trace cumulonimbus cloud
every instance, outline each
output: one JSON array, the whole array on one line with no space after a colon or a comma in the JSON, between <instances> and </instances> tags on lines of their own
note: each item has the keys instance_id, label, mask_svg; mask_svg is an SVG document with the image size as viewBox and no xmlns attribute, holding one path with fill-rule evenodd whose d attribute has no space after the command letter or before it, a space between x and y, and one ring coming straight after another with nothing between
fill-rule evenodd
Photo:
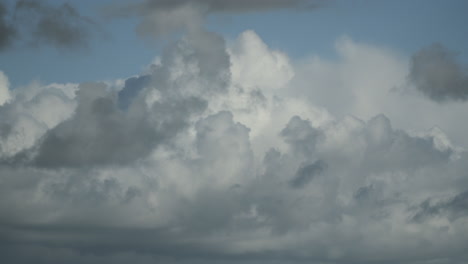
<instances>
[{"instance_id":1,"label":"cumulonimbus cloud","mask_svg":"<svg viewBox=\"0 0 468 264\"><path fill-rule=\"evenodd\" d=\"M125 79L120 86L104 83L31 85L10 90L6 75L0 73L0 219L0 255L5 263L110 263L300 263L435 263L463 263L467 258L467 228L466 200L468 155L464 147L451 142L442 129L409 131L401 129L403 119L410 123L424 121L413 107L418 98L404 98L391 92L392 87L406 81L405 62L389 51L343 38L336 42L340 59L330 61L315 57L300 63L291 60L285 53L269 48L255 32L248 30L230 44L217 34L199 28L190 31L164 51L159 61L142 74ZM428 113L434 113L431 126L444 119L430 104L421 106ZM258 75L242 69L258 71Z\"/></svg>"}]
</instances>

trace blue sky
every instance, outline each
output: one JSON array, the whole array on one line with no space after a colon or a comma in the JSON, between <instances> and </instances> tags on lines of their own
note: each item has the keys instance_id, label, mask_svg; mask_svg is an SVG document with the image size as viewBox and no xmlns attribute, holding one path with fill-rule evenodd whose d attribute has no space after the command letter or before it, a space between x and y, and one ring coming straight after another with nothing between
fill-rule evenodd
<instances>
[{"instance_id":1,"label":"blue sky","mask_svg":"<svg viewBox=\"0 0 468 264\"><path fill-rule=\"evenodd\" d=\"M410 55L422 47L431 43L437 42L458 53L461 61L468 62L468 55L466 49L468 42L468 34L461 29L468 23L466 13L468 2L460 0L439 1L435 0L387 1L383 0L371 1L362 0L350 1L328 1L327 6L308 12L302 11L284 10L234 15L217 14L210 17L206 27L232 39L245 30L252 29L260 35L268 45L286 52L294 59L313 54L331 58L335 56L333 45L336 39L345 34L356 41L385 46L405 55ZM85 1L72 2L84 16L88 16L99 22L99 26L103 34L92 39L88 48L75 51L61 50L50 46L30 47L16 47L0 54L0 69L7 73L13 86L24 85L35 79L45 83L54 82L77 82L114 79L136 74L156 56L159 55L164 41L150 42L137 36L134 30L137 23L137 18L124 18L113 20L103 18L101 10L103 5L111 1ZM51 1L58 4L64 1Z\"/></svg>"}]
</instances>

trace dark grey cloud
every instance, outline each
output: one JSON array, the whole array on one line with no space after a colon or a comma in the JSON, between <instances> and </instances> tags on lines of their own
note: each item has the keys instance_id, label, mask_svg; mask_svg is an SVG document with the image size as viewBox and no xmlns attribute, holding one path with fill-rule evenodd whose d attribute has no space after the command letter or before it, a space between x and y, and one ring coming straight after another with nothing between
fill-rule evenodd
<instances>
[{"instance_id":1,"label":"dark grey cloud","mask_svg":"<svg viewBox=\"0 0 468 264\"><path fill-rule=\"evenodd\" d=\"M451 221L455 221L459 218L468 216L468 191L464 191L448 199L443 199L438 201L433 199L427 199L417 206L411 209L416 211L410 220L417 222L424 221L436 217L443 217L447 218Z\"/></svg>"},{"instance_id":2,"label":"dark grey cloud","mask_svg":"<svg viewBox=\"0 0 468 264\"><path fill-rule=\"evenodd\" d=\"M30 27L32 35L32 40L47 43L62 48L73 48L86 46L91 35L97 27L95 23L89 18L80 15L76 9L69 3L65 3L59 6L52 6L42 2L30 0L21 0L16 3L15 16L15 23L32 23L24 26Z\"/></svg>"},{"instance_id":3,"label":"dark grey cloud","mask_svg":"<svg viewBox=\"0 0 468 264\"><path fill-rule=\"evenodd\" d=\"M134 161L148 154L155 144L164 138L164 135L159 134L143 119L132 119L117 109L115 99L108 95L104 84L82 84L77 94L78 105L75 115L70 119L60 124L45 135L39 147L35 162L38 166L45 167L77 166L113 163L122 164Z\"/></svg>"},{"instance_id":4,"label":"dark grey cloud","mask_svg":"<svg viewBox=\"0 0 468 264\"><path fill-rule=\"evenodd\" d=\"M310 121L301 119L299 116L293 116L290 120L285 128L281 131L281 135L288 144L294 149L296 153L301 153L306 156L310 156L311 154L315 152L315 145L319 136L320 136L320 132L311 126Z\"/></svg>"},{"instance_id":5,"label":"dark grey cloud","mask_svg":"<svg viewBox=\"0 0 468 264\"><path fill-rule=\"evenodd\" d=\"M0 2L0 49L4 49L9 47L17 42L28 45L37 46L42 44L51 45L60 48L65 48L70 49L86 47L90 39L98 33L98 26L93 20L80 14L76 8L70 3L66 3L56 6L45 1L23 0L19 0L10 8Z\"/></svg>"},{"instance_id":6,"label":"dark grey cloud","mask_svg":"<svg viewBox=\"0 0 468 264\"><path fill-rule=\"evenodd\" d=\"M327 164L323 161L319 160L313 163L302 167L298 169L294 178L290 180L290 185L294 188L300 188L307 184L315 177L319 175L327 168Z\"/></svg>"},{"instance_id":7,"label":"dark grey cloud","mask_svg":"<svg viewBox=\"0 0 468 264\"><path fill-rule=\"evenodd\" d=\"M9 47L9 46L13 40L16 34L14 27L7 21L7 15L8 15L6 6L4 5L3 1L0 1L0 52L4 49Z\"/></svg>"},{"instance_id":8,"label":"dark grey cloud","mask_svg":"<svg viewBox=\"0 0 468 264\"><path fill-rule=\"evenodd\" d=\"M409 78L418 90L431 99L440 103L451 101L466 101L468 98L468 72L466 66L461 65L456 59L456 53L450 51L440 44L434 44L420 50L412 57Z\"/></svg>"},{"instance_id":9,"label":"dark grey cloud","mask_svg":"<svg viewBox=\"0 0 468 264\"><path fill-rule=\"evenodd\" d=\"M133 100L143 88L149 84L151 80L151 76L149 75L145 75L143 76L133 77L126 80L125 79L125 84L123 89L119 91L118 96L118 106L123 110L127 110Z\"/></svg>"}]
</instances>

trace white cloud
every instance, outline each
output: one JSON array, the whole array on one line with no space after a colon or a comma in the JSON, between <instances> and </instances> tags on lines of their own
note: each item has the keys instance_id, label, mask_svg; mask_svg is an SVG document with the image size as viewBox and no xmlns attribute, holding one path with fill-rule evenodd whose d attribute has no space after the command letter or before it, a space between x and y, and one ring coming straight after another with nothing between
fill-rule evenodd
<instances>
[{"instance_id":1,"label":"white cloud","mask_svg":"<svg viewBox=\"0 0 468 264\"><path fill-rule=\"evenodd\" d=\"M10 99L9 82L7 77L1 70L0 73L0 106L6 103Z\"/></svg>"},{"instance_id":2,"label":"white cloud","mask_svg":"<svg viewBox=\"0 0 468 264\"><path fill-rule=\"evenodd\" d=\"M297 68L298 72L292 86L287 88L294 90L299 96L306 95L315 104L324 106L337 116L352 115L367 119L387 108L392 102L388 102L392 97L392 89L405 83L407 71L406 59L387 49L355 42L347 36L337 39L335 46L338 57L335 61L322 58L316 55L299 62Z\"/></svg>"},{"instance_id":3,"label":"white cloud","mask_svg":"<svg viewBox=\"0 0 468 264\"><path fill-rule=\"evenodd\" d=\"M468 130L468 126L459 122L468 110L468 104L449 104L441 105L428 100L413 92L412 84L408 82L409 58L387 48L356 42L345 36L338 39L335 43L335 47L338 57L332 60L315 55L295 63L295 77L284 90L285 94L301 98L305 96L314 105L322 106L336 116L341 117L352 115L366 120L380 113L384 114L390 118L395 127L411 131L426 131L435 126L439 127L455 142L464 147L468 147L468 140L465 135Z\"/></svg>"},{"instance_id":4,"label":"white cloud","mask_svg":"<svg viewBox=\"0 0 468 264\"><path fill-rule=\"evenodd\" d=\"M275 89L285 86L294 76L294 71L286 54L276 50L271 50L260 38L255 32L250 30L241 33L230 49L231 61L232 65L231 68L233 84L241 86L248 89L257 88L262 90Z\"/></svg>"},{"instance_id":5,"label":"white cloud","mask_svg":"<svg viewBox=\"0 0 468 264\"><path fill-rule=\"evenodd\" d=\"M49 130L68 118L73 114L75 106L73 89L78 85L71 84L63 85L53 84L45 86L33 81L32 83L26 86L14 89L11 93L11 98L8 103L0 107L0 113L2 117L0 123L5 127L0 142L1 157L10 157L26 149L33 147L42 136Z\"/></svg>"}]
</instances>

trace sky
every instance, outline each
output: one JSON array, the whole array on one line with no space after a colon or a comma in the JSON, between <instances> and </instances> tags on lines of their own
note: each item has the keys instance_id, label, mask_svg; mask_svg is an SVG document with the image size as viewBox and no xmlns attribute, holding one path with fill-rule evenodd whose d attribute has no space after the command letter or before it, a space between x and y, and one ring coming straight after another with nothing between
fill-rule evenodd
<instances>
[{"instance_id":1,"label":"sky","mask_svg":"<svg viewBox=\"0 0 468 264\"><path fill-rule=\"evenodd\" d=\"M371 264L460 264L468 262L468 68L467 1L271 0L146 0L126 1L0 0L0 263L256 263Z\"/></svg>"}]
</instances>

